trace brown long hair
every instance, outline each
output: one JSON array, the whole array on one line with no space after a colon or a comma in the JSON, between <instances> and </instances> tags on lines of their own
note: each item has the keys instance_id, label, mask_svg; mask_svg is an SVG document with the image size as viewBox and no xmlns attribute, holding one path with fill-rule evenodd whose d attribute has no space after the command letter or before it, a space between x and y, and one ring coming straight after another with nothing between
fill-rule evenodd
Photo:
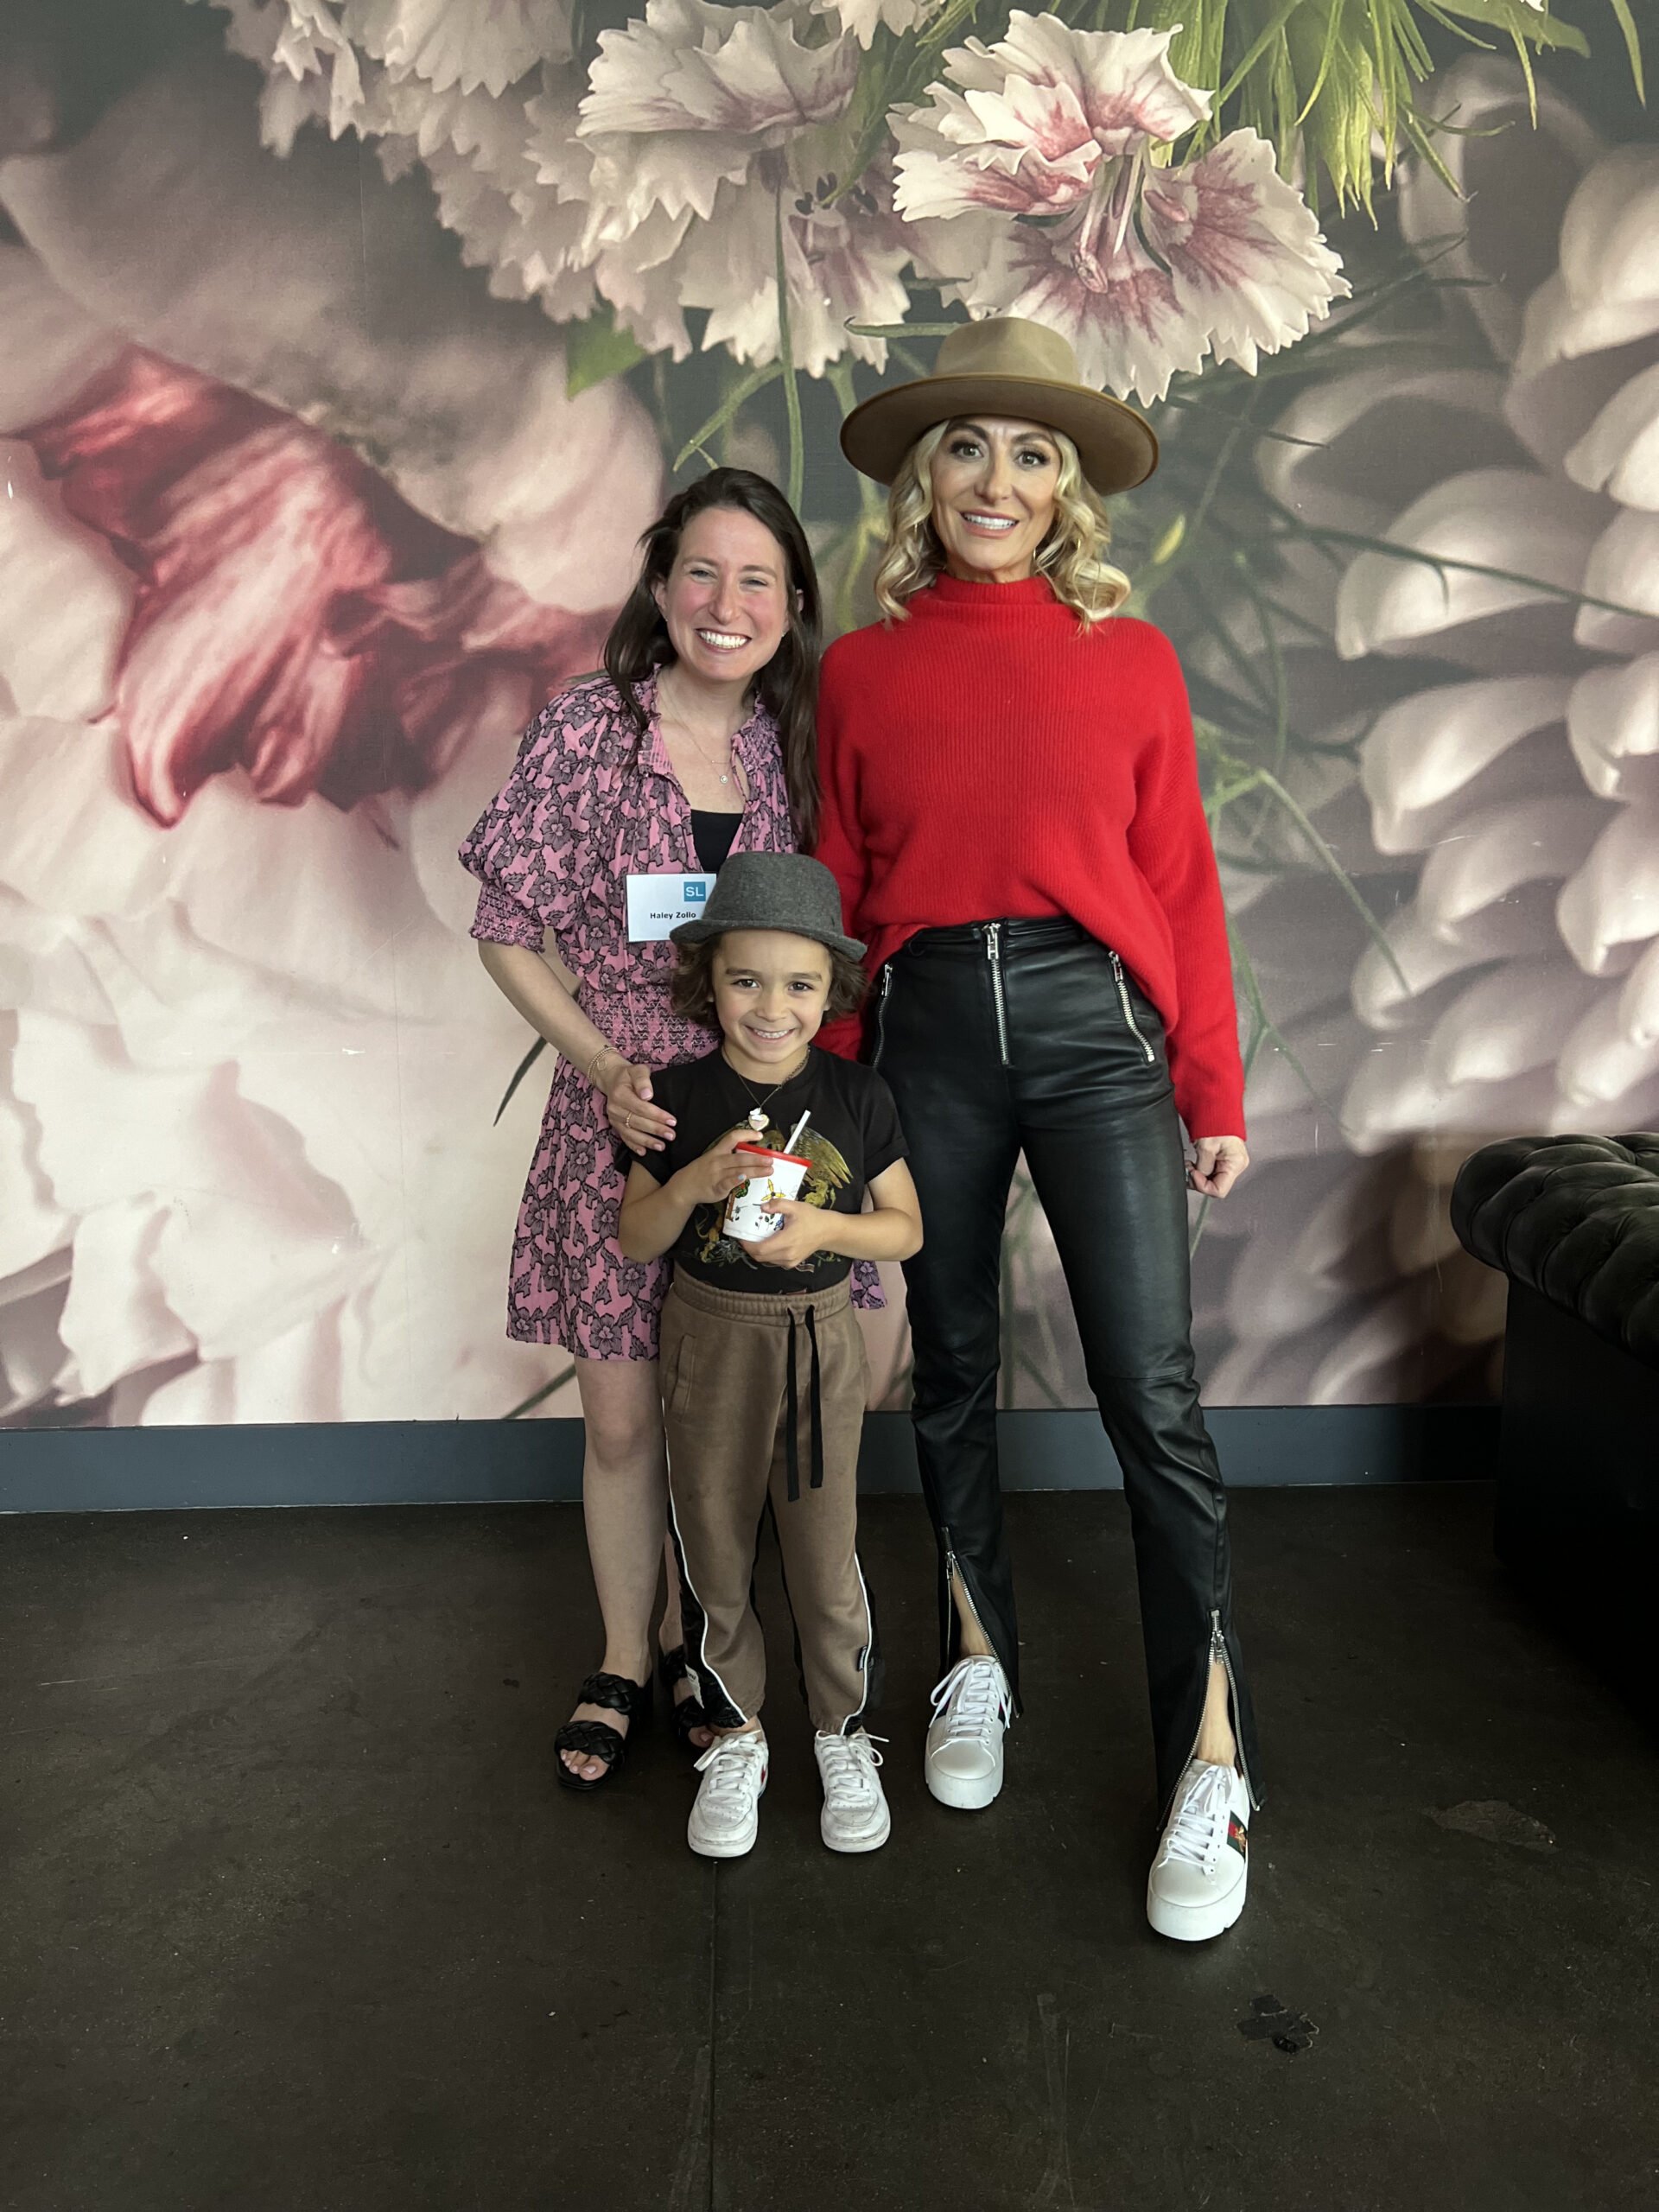
<instances>
[{"instance_id":1,"label":"brown long hair","mask_svg":"<svg viewBox=\"0 0 1659 2212\"><path fill-rule=\"evenodd\" d=\"M714 508L749 513L769 531L785 556L788 627L776 652L760 673L753 689L778 726L792 828L800 850L810 851L817 837L819 807L816 727L818 671L822 646L820 594L812 557L802 525L783 493L766 478L745 469L718 467L676 494L639 541L642 556L639 575L607 638L603 663L641 741L649 721L636 686L675 657L652 588L667 581L684 528L695 516Z\"/></svg>"}]
</instances>

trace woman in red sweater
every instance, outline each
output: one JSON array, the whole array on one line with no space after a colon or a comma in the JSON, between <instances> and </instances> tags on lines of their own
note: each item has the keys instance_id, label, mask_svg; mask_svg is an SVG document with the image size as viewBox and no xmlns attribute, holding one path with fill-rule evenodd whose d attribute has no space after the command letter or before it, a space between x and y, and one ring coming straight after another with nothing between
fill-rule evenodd
<instances>
[{"instance_id":1,"label":"woman in red sweater","mask_svg":"<svg viewBox=\"0 0 1659 2212\"><path fill-rule=\"evenodd\" d=\"M819 854L839 879L849 929L868 940L874 986L865 1037L908 1130L927 1238L905 1270L915 1356L913 1415L923 1482L941 1551L942 1673L927 1743L927 1786L945 1804L982 1808L1001 1788L1003 1728L1019 1704L1017 1626L998 1482L995 1427L1001 1238L1012 1173L1022 1150L1055 1237L1103 1419L1122 1465L1134 1532L1164 1829L1148 1880L1148 1916L1163 1934L1199 1941L1233 1923L1243 1906L1255 1762L1251 1717L1233 1628L1224 1492L1193 1376L1185 1189L1223 1198L1246 1165L1240 1060L1226 929L1181 672L1168 640L1145 623L1112 616L1128 584L1107 562L1104 495L1142 481L1157 462L1153 432L1129 408L1079 385L1070 346L1041 326L1012 317L965 327L944 341L934 376L876 395L848 417L841 442L854 466L891 487L889 538L874 586L885 620L832 645L823 664L819 728L824 813ZM861 1038L845 1027L823 1040L855 1053Z\"/></svg>"}]
</instances>

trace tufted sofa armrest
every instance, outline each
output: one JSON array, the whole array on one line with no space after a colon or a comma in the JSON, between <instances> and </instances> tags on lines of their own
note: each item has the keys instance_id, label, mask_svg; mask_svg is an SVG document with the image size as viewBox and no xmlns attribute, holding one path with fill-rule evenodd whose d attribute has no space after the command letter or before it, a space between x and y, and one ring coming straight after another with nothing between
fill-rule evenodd
<instances>
[{"instance_id":1,"label":"tufted sofa armrest","mask_svg":"<svg viewBox=\"0 0 1659 2212\"><path fill-rule=\"evenodd\" d=\"M1471 1155L1457 1175L1451 1217L1459 1239L1473 1255L1575 1314L1599 1335L1647 1364L1659 1369L1659 1133L1618 1136L1520 1137L1488 1145Z\"/></svg>"}]
</instances>

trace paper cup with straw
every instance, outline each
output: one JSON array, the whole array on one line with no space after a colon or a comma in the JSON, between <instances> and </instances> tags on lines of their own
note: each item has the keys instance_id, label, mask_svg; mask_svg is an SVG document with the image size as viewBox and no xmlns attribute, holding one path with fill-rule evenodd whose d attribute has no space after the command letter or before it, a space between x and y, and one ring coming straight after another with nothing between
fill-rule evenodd
<instances>
[{"instance_id":1,"label":"paper cup with straw","mask_svg":"<svg viewBox=\"0 0 1659 2212\"><path fill-rule=\"evenodd\" d=\"M778 1233L783 1226L782 1217L774 1210L780 1202L792 1201L798 1195L811 1161L794 1152L807 1126L809 1115L804 1114L781 1150L740 1142L734 1149L739 1156L752 1157L756 1164L749 1179L731 1195L724 1223L726 1234L741 1242L759 1243Z\"/></svg>"}]
</instances>

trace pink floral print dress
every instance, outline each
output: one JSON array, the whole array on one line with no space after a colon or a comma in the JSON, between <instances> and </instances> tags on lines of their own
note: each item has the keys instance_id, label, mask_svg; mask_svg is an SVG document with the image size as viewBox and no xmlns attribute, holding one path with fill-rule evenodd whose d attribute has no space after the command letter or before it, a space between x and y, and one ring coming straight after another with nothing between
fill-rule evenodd
<instances>
[{"instance_id":1,"label":"pink floral print dress","mask_svg":"<svg viewBox=\"0 0 1659 2212\"><path fill-rule=\"evenodd\" d=\"M652 683L639 687L650 726L639 742L613 683L601 674L581 679L551 699L524 734L512 776L460 848L461 861L481 881L474 938L543 950L549 931L578 984L577 1002L604 1036L633 1061L660 1067L706 1055L714 1041L708 1029L673 1014L667 990L677 957L671 943L629 941L626 891L629 874L700 873L689 805L663 747ZM607 1120L604 1098L578 1066L556 1059L541 1133L521 1203L511 1265L507 1334L517 1340L561 1345L575 1356L601 1360L655 1359L667 1263L630 1262L620 1254L614 1234L628 1162ZM759 707L732 744L748 794L731 851L794 850L778 733L769 712ZM863 1304L880 1303L870 1269L855 1292Z\"/></svg>"}]
</instances>

